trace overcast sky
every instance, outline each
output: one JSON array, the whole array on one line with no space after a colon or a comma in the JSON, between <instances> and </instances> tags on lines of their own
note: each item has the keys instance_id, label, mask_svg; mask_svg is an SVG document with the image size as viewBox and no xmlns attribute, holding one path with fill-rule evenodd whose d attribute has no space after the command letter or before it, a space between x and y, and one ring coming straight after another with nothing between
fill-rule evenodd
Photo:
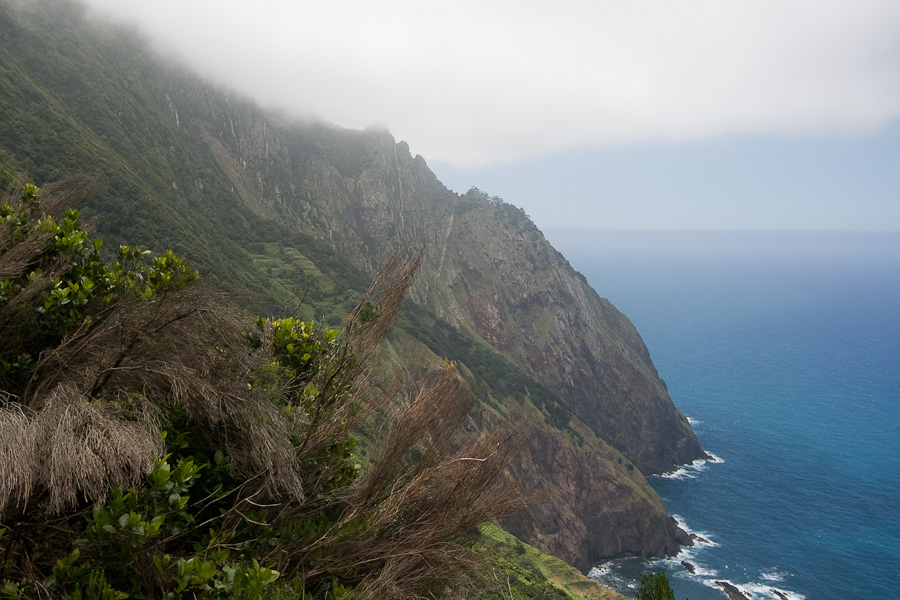
<instances>
[{"instance_id":1,"label":"overcast sky","mask_svg":"<svg viewBox=\"0 0 900 600\"><path fill-rule=\"evenodd\" d=\"M102 12L139 24L157 47L176 56L210 78L254 97L262 104L356 128L382 124L427 160L440 179L457 192L476 186L526 210L541 227L820 229L900 230L900 2L894 0L692 0L413 1L177 0L86 0Z\"/></svg>"}]
</instances>

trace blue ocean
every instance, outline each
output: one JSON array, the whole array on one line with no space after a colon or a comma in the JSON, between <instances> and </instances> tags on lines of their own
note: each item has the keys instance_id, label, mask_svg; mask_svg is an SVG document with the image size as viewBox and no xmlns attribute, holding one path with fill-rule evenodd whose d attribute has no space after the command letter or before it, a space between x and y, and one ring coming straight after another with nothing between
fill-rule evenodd
<instances>
[{"instance_id":1,"label":"blue ocean","mask_svg":"<svg viewBox=\"0 0 900 600\"><path fill-rule=\"evenodd\" d=\"M900 233L681 232L549 230L546 237L598 291L631 319L644 339L677 407L689 418L702 445L714 458L650 480L682 527L703 539L674 558L645 564L632 559L598 566L591 574L629 596L635 593L634 581L642 572L666 569L677 600L721 600L727 596L716 581L729 582L753 599L900 599Z\"/></svg>"}]
</instances>

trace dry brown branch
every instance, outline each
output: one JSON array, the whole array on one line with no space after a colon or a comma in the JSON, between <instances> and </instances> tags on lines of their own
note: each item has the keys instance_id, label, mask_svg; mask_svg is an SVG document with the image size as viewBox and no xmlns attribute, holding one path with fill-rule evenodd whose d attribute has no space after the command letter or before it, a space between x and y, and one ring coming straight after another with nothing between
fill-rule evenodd
<instances>
[{"instance_id":1,"label":"dry brown branch","mask_svg":"<svg viewBox=\"0 0 900 600\"><path fill-rule=\"evenodd\" d=\"M11 225L3 222L0 226L0 249L10 244L9 248L0 255L0 279L11 279L19 277L25 274L29 266L46 246L50 238L49 236L32 236L16 244L12 244Z\"/></svg>"},{"instance_id":2,"label":"dry brown branch","mask_svg":"<svg viewBox=\"0 0 900 600\"><path fill-rule=\"evenodd\" d=\"M110 403L91 402L73 386L59 385L45 401L41 410L27 414L19 407L0 409L0 518L5 518L8 512L25 509L30 497L46 497L46 512L55 513L77 503L79 492L92 501L104 499L111 485L130 487L152 469L162 451L159 432L151 425L124 419Z\"/></svg>"},{"instance_id":3,"label":"dry brown branch","mask_svg":"<svg viewBox=\"0 0 900 600\"><path fill-rule=\"evenodd\" d=\"M246 388L252 372L260 366L262 358L255 355L248 346L245 328L247 317L219 300L217 294L198 284L149 302L139 298L123 298L94 326L67 337L58 347L42 354L39 365L42 375L29 397L35 402L41 402L47 387L66 380L91 395L130 404L132 411L150 420L160 420L167 407L182 407L190 422L199 424L194 442L200 446L221 447L228 453L237 472L246 476L261 471L268 473L265 483L273 493L287 492L302 498L302 488L290 443L291 430L269 397ZM136 398L132 390L142 390Z\"/></svg>"},{"instance_id":4,"label":"dry brown branch","mask_svg":"<svg viewBox=\"0 0 900 600\"><path fill-rule=\"evenodd\" d=\"M524 505L525 498L506 474L506 465L521 443L521 436L505 432L484 436L467 443L461 437L461 426L475 399L452 368L447 367L426 382L412 401L401 409L372 465L353 487L344 501L346 507L334 527L311 546L287 549L293 564L307 564L302 555L328 550L305 575L309 576L341 569L340 565L352 562L362 579L353 592L363 598L423 598L439 582L451 578L468 565L466 543L476 524L506 515ZM346 526L356 532L351 539L343 538L340 533ZM364 531L358 531L360 522L364 523Z\"/></svg>"},{"instance_id":5,"label":"dry brown branch","mask_svg":"<svg viewBox=\"0 0 900 600\"><path fill-rule=\"evenodd\" d=\"M399 380L387 386L387 390L376 385L371 374L377 364L379 343L396 319L404 296L411 283L421 258L405 251L396 255L377 273L362 299L349 317L341 335L339 347L326 358L324 364L310 378L302 377L287 383L287 389L299 390L311 383L320 393L312 413L296 412L293 424L295 431L302 431L302 440L295 450L295 455L300 459L317 456L337 441L346 437L348 431L386 405L399 389ZM304 485L316 488L319 478L329 476L326 471L308 469L303 473ZM263 348L271 348L273 332L270 325L264 328Z\"/></svg>"}]
</instances>

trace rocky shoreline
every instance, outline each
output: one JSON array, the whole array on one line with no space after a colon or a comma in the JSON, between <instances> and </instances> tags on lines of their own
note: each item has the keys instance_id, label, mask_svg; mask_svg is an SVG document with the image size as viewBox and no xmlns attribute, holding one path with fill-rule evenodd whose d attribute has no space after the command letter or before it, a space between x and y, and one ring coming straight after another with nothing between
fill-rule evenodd
<instances>
[{"instance_id":1,"label":"rocky shoreline","mask_svg":"<svg viewBox=\"0 0 900 600\"><path fill-rule=\"evenodd\" d=\"M711 541L698 535L694 533L690 534L691 539L695 542L710 545L713 543Z\"/></svg>"}]
</instances>

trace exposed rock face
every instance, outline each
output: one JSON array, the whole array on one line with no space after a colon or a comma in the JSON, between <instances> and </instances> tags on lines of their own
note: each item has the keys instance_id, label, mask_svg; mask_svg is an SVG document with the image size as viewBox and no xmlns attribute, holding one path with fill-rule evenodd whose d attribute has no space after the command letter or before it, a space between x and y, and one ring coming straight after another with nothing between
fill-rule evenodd
<instances>
[{"instance_id":1,"label":"exposed rock face","mask_svg":"<svg viewBox=\"0 0 900 600\"><path fill-rule=\"evenodd\" d=\"M642 474L660 473L704 455L688 423L674 406L646 348L630 321L595 292L549 244L523 211L475 190L461 196L447 190L418 156L384 130L349 131L323 125L262 126L266 116L236 109L231 102L209 95L195 119L218 162L250 209L328 243L370 273L400 247L424 248L424 260L410 298L464 334L485 340L557 395L574 415L571 426L581 429L580 447L569 434L548 423L539 423L529 455L514 469L523 480L547 490L552 499L506 522L507 527L523 539L585 570L601 559L624 555L655 556L677 552L678 544L692 543L670 518Z\"/></svg>"},{"instance_id":2,"label":"exposed rock face","mask_svg":"<svg viewBox=\"0 0 900 600\"><path fill-rule=\"evenodd\" d=\"M604 559L631 555L645 557L676 554L680 545L690 545L690 538L676 526L673 519L667 515L661 502L640 474L626 462L625 473L631 468L630 477L624 476L621 455L599 441L588 441L580 448L574 448L557 434L544 428L533 432L534 441L523 461L514 467L514 472L533 479L536 475L546 479L543 486L550 494L550 500L503 522L504 527L517 536L539 546L585 572Z\"/></svg>"},{"instance_id":3,"label":"exposed rock face","mask_svg":"<svg viewBox=\"0 0 900 600\"><path fill-rule=\"evenodd\" d=\"M725 581L718 581L714 582L721 587L730 600L748 600L751 596L742 592L736 587L730 583Z\"/></svg>"},{"instance_id":4,"label":"exposed rock face","mask_svg":"<svg viewBox=\"0 0 900 600\"><path fill-rule=\"evenodd\" d=\"M515 534L585 570L598 560L627 554L644 556L670 554L691 541L667 515L661 502L639 473L660 473L704 455L686 419L674 406L644 344L629 320L595 292L547 241L522 211L474 190L460 197L440 185L421 157L412 158L405 143L396 144L386 131L359 132L353 169L334 160L321 148L338 145L330 136L340 139L351 134L314 128L287 145L301 179L295 180L298 196L286 202L291 218L299 217L301 229L327 240L370 272L400 246L424 247L425 259L411 293L412 299L461 331L480 337L553 391L576 416L572 423L593 440L580 448L563 433L545 423L536 431L530 453L516 469L521 477L545 487L553 497L546 505L535 507L506 524ZM321 135L317 150L310 151L307 137Z\"/></svg>"},{"instance_id":5,"label":"exposed rock face","mask_svg":"<svg viewBox=\"0 0 900 600\"><path fill-rule=\"evenodd\" d=\"M355 177L344 176L320 154L303 154L302 148L289 148L290 153L297 156L306 176L298 185L311 198L328 199L315 208L301 200L302 207L319 218L309 218L303 226L326 237L370 271L400 245L425 246L426 258L411 297L457 327L472 331L510 357L564 400L569 408L644 473L660 473L704 455L685 417L675 408L641 338L629 320L591 288L550 245L522 211L474 190L461 197L443 188L420 157L412 158L405 143L396 144L386 131L359 132L363 157L356 159L363 169Z\"/></svg>"}]
</instances>

